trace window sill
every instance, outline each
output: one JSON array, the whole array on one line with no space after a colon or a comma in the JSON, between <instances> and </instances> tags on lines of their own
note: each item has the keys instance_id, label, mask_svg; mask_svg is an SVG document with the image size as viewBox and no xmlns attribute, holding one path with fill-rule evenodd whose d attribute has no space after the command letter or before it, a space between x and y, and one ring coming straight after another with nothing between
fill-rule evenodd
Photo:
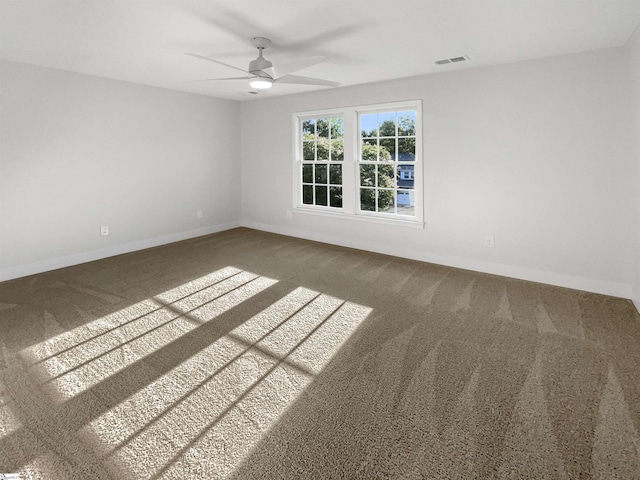
<instances>
[{"instance_id":1,"label":"window sill","mask_svg":"<svg viewBox=\"0 0 640 480\"><path fill-rule=\"evenodd\" d=\"M413 228L425 229L425 223L417 220L406 220L398 218L381 217L377 216L363 214L349 213L342 211L331 211L327 210L301 207L294 207L292 211L295 214L307 214L341 219L350 221L353 220L362 221L370 223L374 223L392 225Z\"/></svg>"}]
</instances>

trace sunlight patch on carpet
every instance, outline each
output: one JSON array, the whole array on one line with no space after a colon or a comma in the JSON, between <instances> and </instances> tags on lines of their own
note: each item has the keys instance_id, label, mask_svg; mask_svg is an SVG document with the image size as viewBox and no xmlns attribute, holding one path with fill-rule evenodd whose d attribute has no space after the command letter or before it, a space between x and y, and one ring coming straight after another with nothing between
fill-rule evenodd
<instances>
[{"instance_id":1,"label":"sunlight patch on carpet","mask_svg":"<svg viewBox=\"0 0 640 480\"><path fill-rule=\"evenodd\" d=\"M232 472L284 412L301 394L370 312L369 308L304 288L299 287L174 368L170 371L93 421L81 430L81 435L94 446L99 439L96 452L111 471L126 469L136 478L145 479L166 478L190 478L195 475L208 478L223 478Z\"/></svg>"},{"instance_id":2,"label":"sunlight patch on carpet","mask_svg":"<svg viewBox=\"0 0 640 480\"><path fill-rule=\"evenodd\" d=\"M9 396L5 394L6 387L1 380L0 382L0 439L18 430L22 427L22 424L15 414L10 406L11 401Z\"/></svg>"},{"instance_id":3,"label":"sunlight patch on carpet","mask_svg":"<svg viewBox=\"0 0 640 480\"><path fill-rule=\"evenodd\" d=\"M34 480L55 479L66 480L72 478L72 470L66 462L58 456L51 452L47 452L39 455L34 458L20 469L19 476L19 480Z\"/></svg>"},{"instance_id":4,"label":"sunlight patch on carpet","mask_svg":"<svg viewBox=\"0 0 640 480\"><path fill-rule=\"evenodd\" d=\"M66 401L176 340L200 325L213 319L278 282L277 281L232 267L227 267L111 314L23 350L20 355L30 363L31 370L42 380L44 389L57 401Z\"/></svg>"}]
</instances>

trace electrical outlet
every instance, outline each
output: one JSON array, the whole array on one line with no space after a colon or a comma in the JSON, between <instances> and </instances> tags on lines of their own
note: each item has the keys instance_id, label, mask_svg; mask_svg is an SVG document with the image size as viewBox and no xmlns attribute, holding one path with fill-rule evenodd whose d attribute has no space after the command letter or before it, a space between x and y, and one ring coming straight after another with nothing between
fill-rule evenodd
<instances>
[{"instance_id":1,"label":"electrical outlet","mask_svg":"<svg viewBox=\"0 0 640 480\"><path fill-rule=\"evenodd\" d=\"M291 219L292 217L292 212L288 210L286 213L286 217L287 219Z\"/></svg>"},{"instance_id":2,"label":"electrical outlet","mask_svg":"<svg viewBox=\"0 0 640 480\"><path fill-rule=\"evenodd\" d=\"M197 217L198 219L202 219L203 217L203 212L204 211L201 210L197 211Z\"/></svg>"},{"instance_id":3,"label":"electrical outlet","mask_svg":"<svg viewBox=\"0 0 640 480\"><path fill-rule=\"evenodd\" d=\"M100 231L100 235L103 236L108 236L109 234L109 227L107 226L101 226Z\"/></svg>"},{"instance_id":4,"label":"electrical outlet","mask_svg":"<svg viewBox=\"0 0 640 480\"><path fill-rule=\"evenodd\" d=\"M485 236L484 241L484 246L490 248L495 248L495 240L493 236Z\"/></svg>"}]
</instances>

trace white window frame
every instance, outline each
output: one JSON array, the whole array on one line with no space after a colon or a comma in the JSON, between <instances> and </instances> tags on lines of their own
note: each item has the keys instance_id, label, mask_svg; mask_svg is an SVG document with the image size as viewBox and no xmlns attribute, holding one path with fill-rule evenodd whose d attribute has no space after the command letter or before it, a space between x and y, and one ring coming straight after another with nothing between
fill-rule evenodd
<instances>
[{"instance_id":1,"label":"white window frame","mask_svg":"<svg viewBox=\"0 0 640 480\"><path fill-rule=\"evenodd\" d=\"M417 100L405 101L298 112L292 114L293 136L293 213L298 214L321 215L379 223L384 223L424 228L424 192L422 138L422 100ZM414 199L415 205L414 216L409 216L379 212L360 211L360 160L361 138L359 120L359 115L383 111L404 111L412 109L416 111L415 161L410 163L414 166ZM337 117L344 117L344 158L342 162L342 194L343 204L341 208L336 207L302 204L302 122L311 118Z\"/></svg>"}]
</instances>

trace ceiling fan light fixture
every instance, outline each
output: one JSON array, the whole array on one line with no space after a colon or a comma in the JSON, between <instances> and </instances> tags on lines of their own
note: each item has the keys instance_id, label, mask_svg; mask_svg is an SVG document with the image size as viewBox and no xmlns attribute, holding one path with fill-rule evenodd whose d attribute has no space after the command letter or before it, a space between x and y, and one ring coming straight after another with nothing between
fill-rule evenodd
<instances>
[{"instance_id":1,"label":"ceiling fan light fixture","mask_svg":"<svg viewBox=\"0 0 640 480\"><path fill-rule=\"evenodd\" d=\"M259 89L267 89L271 88L273 84L273 80L269 78L261 77L256 77L251 79L250 78L249 84L252 88Z\"/></svg>"}]
</instances>

